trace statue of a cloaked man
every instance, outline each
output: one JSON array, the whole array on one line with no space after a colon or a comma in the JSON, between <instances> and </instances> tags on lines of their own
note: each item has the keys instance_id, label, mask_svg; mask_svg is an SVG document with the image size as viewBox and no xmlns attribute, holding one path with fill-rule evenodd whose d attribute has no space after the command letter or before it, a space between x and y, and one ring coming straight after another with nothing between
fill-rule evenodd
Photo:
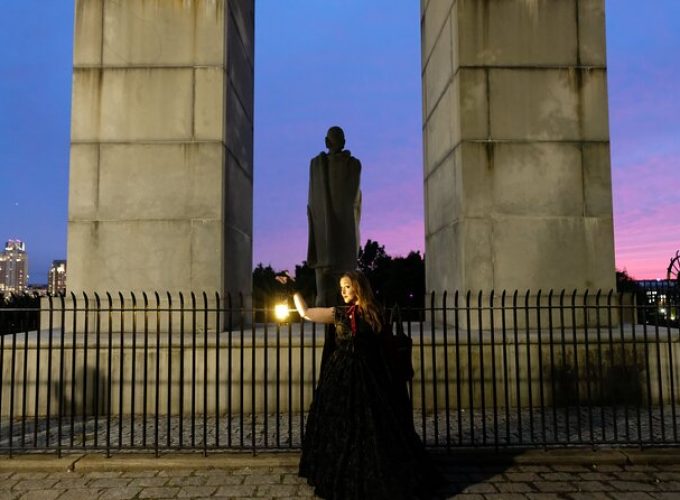
<instances>
[{"instance_id":1,"label":"statue of a cloaked man","mask_svg":"<svg viewBox=\"0 0 680 500\"><path fill-rule=\"evenodd\" d=\"M359 232L361 205L360 176L362 163L345 148L345 134L339 126L333 126L328 131L325 141L328 152L322 152L311 160L309 181L308 210L309 229L307 263L315 270L317 291L316 306L325 307L335 306L338 302L339 279L342 273L356 269L360 241Z\"/></svg>"}]
</instances>

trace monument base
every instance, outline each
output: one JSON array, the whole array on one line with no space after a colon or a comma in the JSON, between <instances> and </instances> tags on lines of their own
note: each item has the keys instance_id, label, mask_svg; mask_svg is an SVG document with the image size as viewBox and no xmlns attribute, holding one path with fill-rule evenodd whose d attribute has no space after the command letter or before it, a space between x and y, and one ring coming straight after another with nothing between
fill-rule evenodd
<instances>
[{"instance_id":1,"label":"monument base","mask_svg":"<svg viewBox=\"0 0 680 500\"><path fill-rule=\"evenodd\" d=\"M88 416L99 415L220 415L307 412L318 377L323 346L323 329L297 325L259 326L229 332L173 333L104 331L93 333L37 331L0 337L0 417ZM414 379L410 385L414 407L436 412L447 407L451 409L542 407L569 405L615 404L654 405L678 400L679 376L673 365L680 357L680 334L677 329L656 330L646 325L626 325L613 330L576 330L552 333L532 331L503 332L474 331L458 333L424 324L412 326Z\"/></svg>"}]
</instances>

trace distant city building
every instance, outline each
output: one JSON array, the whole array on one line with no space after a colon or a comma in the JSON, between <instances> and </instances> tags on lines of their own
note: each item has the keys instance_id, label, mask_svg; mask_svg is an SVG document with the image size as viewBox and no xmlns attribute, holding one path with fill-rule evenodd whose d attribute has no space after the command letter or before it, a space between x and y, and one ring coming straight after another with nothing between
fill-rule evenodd
<instances>
[{"instance_id":1,"label":"distant city building","mask_svg":"<svg viewBox=\"0 0 680 500\"><path fill-rule=\"evenodd\" d=\"M6 244L4 251L0 255L0 292L23 292L27 289L28 273L28 256L23 242L18 240L9 240Z\"/></svg>"},{"instance_id":2,"label":"distant city building","mask_svg":"<svg viewBox=\"0 0 680 500\"><path fill-rule=\"evenodd\" d=\"M65 292L66 286L66 271L67 265L66 260L54 260L48 274L48 294L57 295Z\"/></svg>"},{"instance_id":3,"label":"distant city building","mask_svg":"<svg viewBox=\"0 0 680 500\"><path fill-rule=\"evenodd\" d=\"M644 298L639 297L639 304L646 306L642 314L644 314L643 320L648 323L653 323L658 319L664 321L669 319L672 321L678 321L680 314L680 284L677 279L659 279L655 280L638 280L635 282L641 295L644 292Z\"/></svg>"}]
</instances>

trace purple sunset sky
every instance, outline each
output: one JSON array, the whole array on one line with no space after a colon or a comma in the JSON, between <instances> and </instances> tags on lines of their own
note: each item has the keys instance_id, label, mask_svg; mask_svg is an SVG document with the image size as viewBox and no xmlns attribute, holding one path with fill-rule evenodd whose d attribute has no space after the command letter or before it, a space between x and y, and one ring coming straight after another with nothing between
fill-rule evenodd
<instances>
[{"instance_id":1,"label":"purple sunset sky","mask_svg":"<svg viewBox=\"0 0 680 500\"><path fill-rule=\"evenodd\" d=\"M424 250L421 124L419 1L370 0L256 0L256 62L254 264L262 262L278 269L291 268L306 257L306 202L309 159L323 149L323 137L329 125L339 124L346 130L348 148L363 162L362 187L364 198L361 238L380 241L391 255L405 255L409 250ZM617 269L626 268L636 279L664 277L669 258L680 248L680 55L680 1L658 0L644 4L630 0L607 1L607 34L609 101ZM30 257L31 283L45 282L50 261L66 257L69 130L72 59L73 0L2 0L0 8L0 241L16 238L26 241Z\"/></svg>"}]
</instances>

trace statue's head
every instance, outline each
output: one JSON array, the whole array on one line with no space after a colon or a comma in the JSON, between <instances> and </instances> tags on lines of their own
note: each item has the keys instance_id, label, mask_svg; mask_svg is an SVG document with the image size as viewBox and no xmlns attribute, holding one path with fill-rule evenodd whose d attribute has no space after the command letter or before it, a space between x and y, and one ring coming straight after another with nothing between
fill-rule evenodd
<instances>
[{"instance_id":1,"label":"statue's head","mask_svg":"<svg viewBox=\"0 0 680 500\"><path fill-rule=\"evenodd\" d=\"M339 152L343 150L345 144L345 140L344 131L338 126L332 126L328 131L325 140L325 144L328 149L330 153L335 153Z\"/></svg>"}]
</instances>

